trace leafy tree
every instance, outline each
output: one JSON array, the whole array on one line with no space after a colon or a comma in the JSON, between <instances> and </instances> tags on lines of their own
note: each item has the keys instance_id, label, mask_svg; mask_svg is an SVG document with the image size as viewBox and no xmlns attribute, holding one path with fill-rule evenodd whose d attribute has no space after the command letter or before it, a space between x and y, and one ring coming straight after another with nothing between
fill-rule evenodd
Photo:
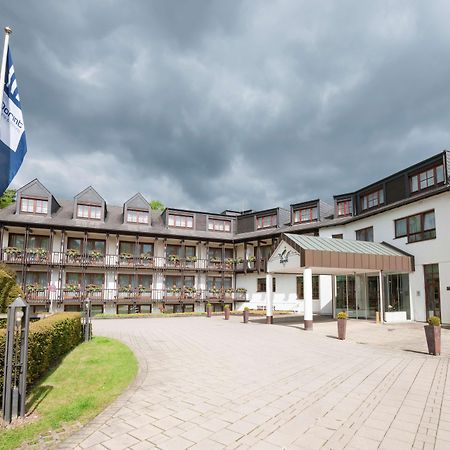
<instances>
[{"instance_id":1,"label":"leafy tree","mask_svg":"<svg viewBox=\"0 0 450 450\"><path fill-rule=\"evenodd\" d=\"M0 269L0 313L7 313L7 307L18 297L23 295L22 291L16 282L14 277L11 275L9 270L7 271Z\"/></svg>"},{"instance_id":2,"label":"leafy tree","mask_svg":"<svg viewBox=\"0 0 450 450\"><path fill-rule=\"evenodd\" d=\"M4 193L0 198L0 209L7 207L15 201L16 191L13 189L7 189Z\"/></svg>"},{"instance_id":3,"label":"leafy tree","mask_svg":"<svg viewBox=\"0 0 450 450\"><path fill-rule=\"evenodd\" d=\"M161 201L157 200L153 200L149 202L151 209L157 211L163 211L165 208L165 206Z\"/></svg>"}]
</instances>

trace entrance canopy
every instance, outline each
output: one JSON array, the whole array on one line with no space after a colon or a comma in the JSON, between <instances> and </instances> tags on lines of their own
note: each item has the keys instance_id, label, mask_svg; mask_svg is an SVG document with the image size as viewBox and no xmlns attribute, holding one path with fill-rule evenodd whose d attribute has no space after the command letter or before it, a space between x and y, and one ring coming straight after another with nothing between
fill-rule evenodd
<instances>
[{"instance_id":1,"label":"entrance canopy","mask_svg":"<svg viewBox=\"0 0 450 450\"><path fill-rule=\"evenodd\" d=\"M413 257L388 244L360 241L354 241L284 233L281 237L281 241L268 263L267 272L276 273L301 273L306 268L314 268L314 273L321 273L332 274L376 272L380 271L396 273L408 273L414 270L414 261Z\"/></svg>"}]
</instances>

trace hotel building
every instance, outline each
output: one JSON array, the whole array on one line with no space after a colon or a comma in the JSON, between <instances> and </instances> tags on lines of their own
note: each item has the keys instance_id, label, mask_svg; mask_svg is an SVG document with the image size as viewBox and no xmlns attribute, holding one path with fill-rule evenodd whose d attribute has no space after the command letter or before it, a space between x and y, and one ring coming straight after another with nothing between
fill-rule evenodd
<instances>
[{"instance_id":1,"label":"hotel building","mask_svg":"<svg viewBox=\"0 0 450 450\"><path fill-rule=\"evenodd\" d=\"M445 151L351 193L336 195L332 206L318 199L262 211L226 211L215 213L168 208L163 211L152 211L147 200L139 192L121 206L108 205L94 188L88 187L69 201L57 199L37 178L19 189L15 203L0 211L1 260L16 271L17 279L34 311L78 310L85 299L90 299L94 313L167 312L204 311L208 301L218 312L227 304L234 309L252 308L266 309L270 320L274 310L288 310L304 313L307 321L312 320L312 314L333 315L345 309L352 318L373 319L378 310L385 322L410 320L425 321L429 315L439 315L444 323L450 324L450 231L449 152Z\"/></svg>"}]
</instances>

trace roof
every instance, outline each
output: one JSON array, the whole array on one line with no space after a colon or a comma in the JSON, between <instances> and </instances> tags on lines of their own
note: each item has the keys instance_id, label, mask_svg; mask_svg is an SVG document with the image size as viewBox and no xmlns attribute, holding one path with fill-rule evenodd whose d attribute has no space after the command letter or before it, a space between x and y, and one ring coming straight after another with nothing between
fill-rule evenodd
<instances>
[{"instance_id":1,"label":"roof","mask_svg":"<svg viewBox=\"0 0 450 450\"><path fill-rule=\"evenodd\" d=\"M346 253L371 254L375 255L396 256L405 256L402 252L393 248L380 243L361 241L354 241L346 240L303 235L290 234L286 233L285 236L289 238L303 249L308 250L328 251Z\"/></svg>"}]
</instances>

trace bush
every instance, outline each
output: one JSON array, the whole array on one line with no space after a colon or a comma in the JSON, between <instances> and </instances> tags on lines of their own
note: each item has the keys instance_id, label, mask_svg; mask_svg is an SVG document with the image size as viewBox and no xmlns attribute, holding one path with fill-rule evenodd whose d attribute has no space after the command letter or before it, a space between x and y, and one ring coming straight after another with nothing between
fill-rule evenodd
<instances>
[{"instance_id":1,"label":"bush","mask_svg":"<svg viewBox=\"0 0 450 450\"><path fill-rule=\"evenodd\" d=\"M5 270L0 266L0 313L6 313L7 311L8 305L12 303L16 298L23 295L22 291L16 282L14 276L12 276L10 271Z\"/></svg>"},{"instance_id":2,"label":"bush","mask_svg":"<svg viewBox=\"0 0 450 450\"><path fill-rule=\"evenodd\" d=\"M81 343L82 339L82 334L81 317L79 313L59 313L36 322L30 323L28 346L28 359L27 384L31 385L35 382L53 366L57 364L64 355ZM5 352L6 329L0 330L0 361L4 362ZM0 365L0 391L2 390L3 384L3 364Z\"/></svg>"},{"instance_id":3,"label":"bush","mask_svg":"<svg viewBox=\"0 0 450 450\"><path fill-rule=\"evenodd\" d=\"M348 319L348 314L346 312L342 311L337 314L337 319Z\"/></svg>"},{"instance_id":4,"label":"bush","mask_svg":"<svg viewBox=\"0 0 450 450\"><path fill-rule=\"evenodd\" d=\"M441 324L440 318L436 316L431 316L428 320L428 324L432 326L440 326Z\"/></svg>"}]
</instances>

